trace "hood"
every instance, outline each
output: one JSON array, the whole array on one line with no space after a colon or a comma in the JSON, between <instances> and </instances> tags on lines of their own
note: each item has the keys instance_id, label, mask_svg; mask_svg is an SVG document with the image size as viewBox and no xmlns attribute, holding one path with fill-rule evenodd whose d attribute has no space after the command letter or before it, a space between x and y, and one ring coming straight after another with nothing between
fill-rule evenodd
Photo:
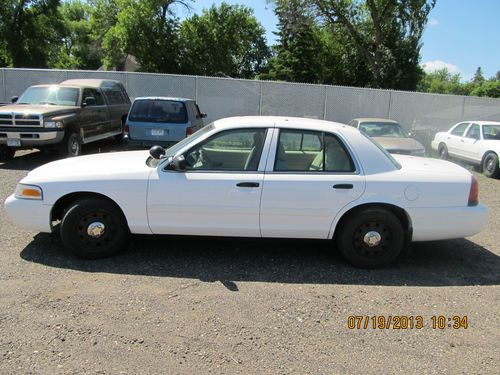
<instances>
[{"instance_id":1,"label":"hood","mask_svg":"<svg viewBox=\"0 0 500 375\"><path fill-rule=\"evenodd\" d=\"M6 112L10 113L15 112L15 113L36 114L40 114L46 116L56 114L61 114L73 112L80 109L80 107L76 106L45 105L17 104L0 106L0 113Z\"/></svg>"},{"instance_id":2,"label":"hood","mask_svg":"<svg viewBox=\"0 0 500 375\"><path fill-rule=\"evenodd\" d=\"M461 177L465 176L470 179L471 174L468 170L454 163L447 161L438 159L405 155L400 155L394 154L392 155L401 165L403 171L420 172L427 174L434 174L452 176Z\"/></svg>"},{"instance_id":3,"label":"hood","mask_svg":"<svg viewBox=\"0 0 500 375\"><path fill-rule=\"evenodd\" d=\"M421 150L425 151L424 146L419 142L414 139L410 138L403 138L381 137L373 137L373 139L377 141L384 148L389 151L396 150L409 151L407 152Z\"/></svg>"},{"instance_id":4,"label":"hood","mask_svg":"<svg viewBox=\"0 0 500 375\"><path fill-rule=\"evenodd\" d=\"M144 173L146 177L152 169L146 165L146 161L149 155L148 150L144 151L131 151L96 154L64 159L48 163L37 168L30 172L21 182L24 183L35 184L47 182L64 181L84 181L114 179L120 179L120 177L135 175Z\"/></svg>"}]
</instances>

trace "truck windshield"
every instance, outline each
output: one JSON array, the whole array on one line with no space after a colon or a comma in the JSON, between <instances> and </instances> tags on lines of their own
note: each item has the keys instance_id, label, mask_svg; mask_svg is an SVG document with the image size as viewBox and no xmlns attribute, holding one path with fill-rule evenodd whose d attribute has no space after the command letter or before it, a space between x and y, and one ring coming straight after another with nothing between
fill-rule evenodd
<instances>
[{"instance_id":1,"label":"truck windshield","mask_svg":"<svg viewBox=\"0 0 500 375\"><path fill-rule=\"evenodd\" d=\"M146 122L169 123L185 124L188 120L188 118L185 104L183 102L170 100L152 100L148 99L144 100L140 99L134 101L133 105L128 118L131 121Z\"/></svg>"},{"instance_id":2,"label":"truck windshield","mask_svg":"<svg viewBox=\"0 0 500 375\"><path fill-rule=\"evenodd\" d=\"M78 101L79 89L67 87L49 86L47 87L31 87L26 90L18 100L16 104L29 104L38 105L42 104L70 106L76 106Z\"/></svg>"}]
</instances>

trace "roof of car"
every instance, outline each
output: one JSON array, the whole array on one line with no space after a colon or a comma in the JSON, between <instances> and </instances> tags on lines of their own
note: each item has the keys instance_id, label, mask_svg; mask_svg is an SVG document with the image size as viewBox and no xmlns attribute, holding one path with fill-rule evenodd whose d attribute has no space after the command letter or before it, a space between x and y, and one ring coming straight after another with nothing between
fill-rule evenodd
<instances>
[{"instance_id":1,"label":"roof of car","mask_svg":"<svg viewBox=\"0 0 500 375\"><path fill-rule=\"evenodd\" d=\"M59 85L64 86L82 86L95 88L112 87L122 83L120 82L115 80L101 79L69 79L71 80L66 80L60 83Z\"/></svg>"},{"instance_id":2,"label":"roof of car","mask_svg":"<svg viewBox=\"0 0 500 375\"><path fill-rule=\"evenodd\" d=\"M469 120L465 120L467 121L462 121L459 123L474 123L480 125L500 125L500 122L492 121L483 121Z\"/></svg>"},{"instance_id":3,"label":"roof of car","mask_svg":"<svg viewBox=\"0 0 500 375\"><path fill-rule=\"evenodd\" d=\"M361 122L376 122L393 123L398 124L398 122L394 120L390 119L378 118L356 118L351 121L355 121L354 120Z\"/></svg>"},{"instance_id":4,"label":"roof of car","mask_svg":"<svg viewBox=\"0 0 500 375\"><path fill-rule=\"evenodd\" d=\"M340 130L343 132L360 132L355 128L341 123L323 120L298 117L272 116L242 116L240 117L230 117L214 121L214 126L217 128L222 128L238 126L273 127L307 129L322 131L336 130Z\"/></svg>"},{"instance_id":5,"label":"roof of car","mask_svg":"<svg viewBox=\"0 0 500 375\"><path fill-rule=\"evenodd\" d=\"M178 97L173 97L155 96L149 96L145 97L137 97L133 100L161 100L180 101L194 101L194 99Z\"/></svg>"}]
</instances>

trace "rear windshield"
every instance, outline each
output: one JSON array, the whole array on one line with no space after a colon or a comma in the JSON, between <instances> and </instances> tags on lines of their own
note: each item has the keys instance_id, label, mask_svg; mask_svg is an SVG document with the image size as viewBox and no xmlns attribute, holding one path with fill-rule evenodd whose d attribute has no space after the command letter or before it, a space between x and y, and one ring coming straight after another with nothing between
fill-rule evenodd
<instances>
[{"instance_id":1,"label":"rear windshield","mask_svg":"<svg viewBox=\"0 0 500 375\"><path fill-rule=\"evenodd\" d=\"M187 123L188 119L186 107L183 102L167 100L136 100L133 105L129 115L129 120L132 121L152 122L165 123Z\"/></svg>"}]
</instances>

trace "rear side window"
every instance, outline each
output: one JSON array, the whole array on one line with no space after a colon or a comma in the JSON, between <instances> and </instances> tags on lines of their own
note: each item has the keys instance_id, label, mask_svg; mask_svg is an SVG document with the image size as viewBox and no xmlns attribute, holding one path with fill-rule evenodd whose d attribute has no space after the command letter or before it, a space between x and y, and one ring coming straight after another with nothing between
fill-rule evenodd
<instances>
[{"instance_id":1,"label":"rear side window","mask_svg":"<svg viewBox=\"0 0 500 375\"><path fill-rule=\"evenodd\" d=\"M136 100L133 105L129 115L129 120L132 121L152 122L167 123L188 123L188 117L186 107L183 102L166 100Z\"/></svg>"},{"instance_id":2,"label":"rear side window","mask_svg":"<svg viewBox=\"0 0 500 375\"><path fill-rule=\"evenodd\" d=\"M109 104L121 104L126 103L128 102L128 98L126 97L122 91L117 88L115 89L104 89L104 92L107 98Z\"/></svg>"},{"instance_id":3,"label":"rear side window","mask_svg":"<svg viewBox=\"0 0 500 375\"><path fill-rule=\"evenodd\" d=\"M468 127L469 123L462 123L458 125L451 131L451 135L462 136L467 127Z\"/></svg>"}]
</instances>

